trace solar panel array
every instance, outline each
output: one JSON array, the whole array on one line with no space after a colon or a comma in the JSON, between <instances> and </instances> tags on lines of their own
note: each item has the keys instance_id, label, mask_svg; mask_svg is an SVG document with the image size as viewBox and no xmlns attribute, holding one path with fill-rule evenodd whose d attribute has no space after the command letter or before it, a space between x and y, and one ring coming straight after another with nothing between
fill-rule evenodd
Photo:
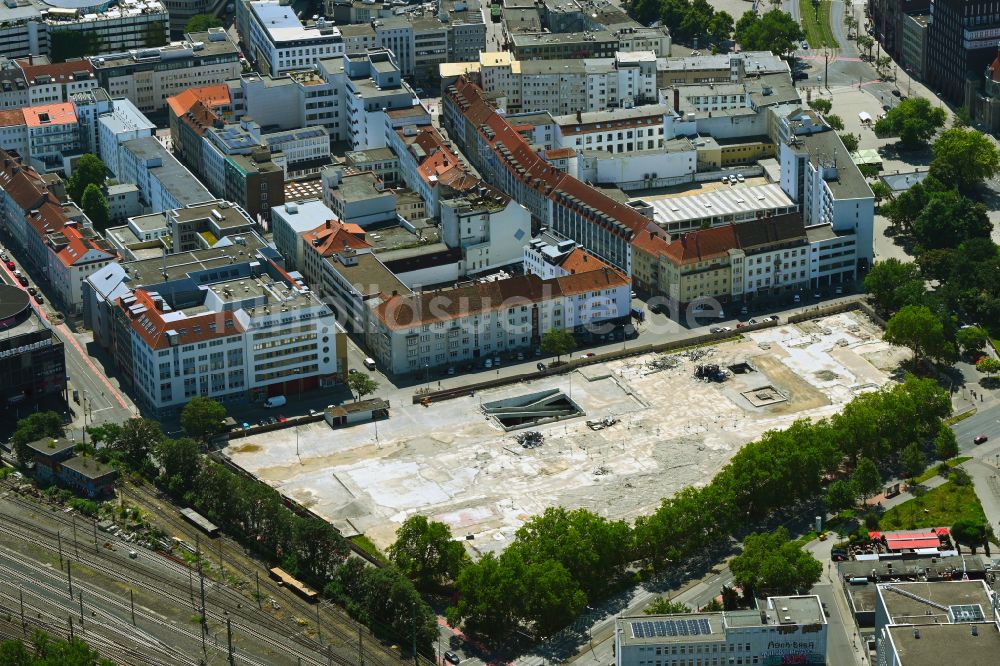
<instances>
[{"instance_id":1,"label":"solar panel array","mask_svg":"<svg viewBox=\"0 0 1000 666\"><path fill-rule=\"evenodd\" d=\"M713 633L708 619L701 619L672 620L640 621L631 623L633 637L639 638L690 636L708 635Z\"/></svg>"},{"instance_id":2,"label":"solar panel array","mask_svg":"<svg viewBox=\"0 0 1000 666\"><path fill-rule=\"evenodd\" d=\"M952 617L952 621L956 623L972 623L985 621L985 614L979 604L969 604L967 605L954 605L950 606L949 610Z\"/></svg>"}]
</instances>

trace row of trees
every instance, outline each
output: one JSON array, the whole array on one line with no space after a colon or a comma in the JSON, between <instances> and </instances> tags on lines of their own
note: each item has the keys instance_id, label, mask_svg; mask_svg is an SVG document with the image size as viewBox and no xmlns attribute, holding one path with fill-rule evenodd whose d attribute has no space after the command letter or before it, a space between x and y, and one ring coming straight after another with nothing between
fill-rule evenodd
<instances>
[{"instance_id":1,"label":"row of trees","mask_svg":"<svg viewBox=\"0 0 1000 666\"><path fill-rule=\"evenodd\" d=\"M458 600L447 612L448 619L498 642L520 626L545 637L562 627L592 602L600 599L629 577L629 567L637 561L658 572L722 543L750 525L761 524L777 510L821 497L824 477L852 472L830 486L830 502L850 505L877 492L882 482L879 467L904 466L914 444L918 453L936 447L946 458L954 454L955 442L942 444L942 419L951 412L950 397L932 381L909 377L900 385L856 397L840 414L819 422L798 421L785 431L770 431L738 452L730 463L705 487L685 489L665 500L653 514L638 518L634 525L606 519L584 509L551 508L528 521L501 555L489 554L471 564L445 525L414 516L405 522L388 556L424 590L433 590L452 581ZM738 584L750 589L768 589L785 593L810 587L818 578L820 565L784 532L748 536L740 562L732 567Z\"/></svg>"}]
</instances>

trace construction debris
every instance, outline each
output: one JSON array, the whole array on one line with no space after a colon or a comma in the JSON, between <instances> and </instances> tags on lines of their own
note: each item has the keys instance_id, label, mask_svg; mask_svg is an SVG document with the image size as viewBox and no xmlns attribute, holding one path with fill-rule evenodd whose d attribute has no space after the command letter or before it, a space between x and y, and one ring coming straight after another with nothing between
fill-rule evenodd
<instances>
[{"instance_id":1,"label":"construction debris","mask_svg":"<svg viewBox=\"0 0 1000 666\"><path fill-rule=\"evenodd\" d=\"M527 431L519 434L514 437L523 448L534 448L540 446L543 442L543 436L541 432L537 431Z\"/></svg>"},{"instance_id":2,"label":"construction debris","mask_svg":"<svg viewBox=\"0 0 1000 666\"><path fill-rule=\"evenodd\" d=\"M695 377L706 381L725 382L729 375L727 371L723 369L717 364L700 364L696 366Z\"/></svg>"},{"instance_id":3,"label":"construction debris","mask_svg":"<svg viewBox=\"0 0 1000 666\"><path fill-rule=\"evenodd\" d=\"M610 427L618 423L620 419L613 417L604 417L606 418L595 420L588 420L586 423L589 428L595 431Z\"/></svg>"}]
</instances>

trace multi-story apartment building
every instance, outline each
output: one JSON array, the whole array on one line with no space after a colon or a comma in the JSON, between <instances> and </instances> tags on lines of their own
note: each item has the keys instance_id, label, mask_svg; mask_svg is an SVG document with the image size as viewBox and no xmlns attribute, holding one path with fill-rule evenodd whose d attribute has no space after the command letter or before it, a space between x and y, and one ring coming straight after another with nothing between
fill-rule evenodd
<instances>
[{"instance_id":1,"label":"multi-story apartment building","mask_svg":"<svg viewBox=\"0 0 1000 666\"><path fill-rule=\"evenodd\" d=\"M775 663L826 664L828 625L820 600L817 596L791 596L787 597L769 597L760 609L674 615L659 615L619 618L615 624L615 666L643 666L658 663L662 666L678 666L692 664L720 666L724 664L770 664Z\"/></svg>"},{"instance_id":2,"label":"multi-story apartment building","mask_svg":"<svg viewBox=\"0 0 1000 666\"><path fill-rule=\"evenodd\" d=\"M121 143L118 152L119 171L115 173L120 181L134 183L138 186L143 202L151 211L156 212L182 207L215 199L199 180L184 167L155 137L148 136L128 140Z\"/></svg>"},{"instance_id":3,"label":"multi-story apartment building","mask_svg":"<svg viewBox=\"0 0 1000 666\"><path fill-rule=\"evenodd\" d=\"M100 85L88 60L75 59L60 63L53 64L44 59L29 56L28 58L18 59L16 63L23 73L28 87L28 97L30 105L37 105L70 102L73 94L96 88Z\"/></svg>"},{"instance_id":4,"label":"multi-story apartment building","mask_svg":"<svg viewBox=\"0 0 1000 666\"><path fill-rule=\"evenodd\" d=\"M28 131L23 108L0 111L0 144L6 151L15 153L23 158L29 158L28 145Z\"/></svg>"},{"instance_id":5,"label":"multi-story apartment building","mask_svg":"<svg viewBox=\"0 0 1000 666\"><path fill-rule=\"evenodd\" d=\"M306 24L301 22L290 5L283 5L277 0L253 0L237 2L238 23L242 23L240 32L246 44L246 54L262 73L277 75L291 70L309 68L321 59L342 55L344 51L344 44L339 28L322 18ZM246 17L238 16L242 12Z\"/></svg>"},{"instance_id":6,"label":"multi-story apartment building","mask_svg":"<svg viewBox=\"0 0 1000 666\"><path fill-rule=\"evenodd\" d=\"M447 50L447 62L475 61L486 47L486 27L483 21L482 8L480 0L437 0L437 17L448 25Z\"/></svg>"},{"instance_id":7,"label":"multi-story apartment building","mask_svg":"<svg viewBox=\"0 0 1000 666\"><path fill-rule=\"evenodd\" d=\"M594 270L544 280L533 274L493 281L484 281L453 289L395 295L368 301L371 311L364 337L369 352L383 367L396 374L417 374L427 369L503 356L537 346L543 334L552 329L586 330L596 324L619 323L628 318L630 305L630 280L623 274L594 258Z\"/></svg>"},{"instance_id":8,"label":"multi-story apartment building","mask_svg":"<svg viewBox=\"0 0 1000 666\"><path fill-rule=\"evenodd\" d=\"M38 172L4 151L0 151L3 167L0 173L0 210L5 228L22 252L22 259L36 276L48 282L52 293L59 306L71 314L82 310L82 284L87 276L117 260L117 252L94 232L85 216L75 206L63 206L48 190Z\"/></svg>"},{"instance_id":9,"label":"multi-story apartment building","mask_svg":"<svg viewBox=\"0 0 1000 666\"><path fill-rule=\"evenodd\" d=\"M304 270L305 262L302 238L302 234L314 230L328 221L339 222L337 215L318 198L272 207L271 228L274 245L284 260L284 265L290 270ZM309 281L319 284L314 274Z\"/></svg>"},{"instance_id":10,"label":"multi-story apartment building","mask_svg":"<svg viewBox=\"0 0 1000 666\"><path fill-rule=\"evenodd\" d=\"M9 0L0 10L0 55L12 58L49 55L51 45L64 35L71 38L69 33L80 32L95 45L110 51L117 51L162 45L168 40L169 22L167 10L158 0L121 0L82 2L71 0Z\"/></svg>"},{"instance_id":11,"label":"multi-story apartment building","mask_svg":"<svg viewBox=\"0 0 1000 666\"><path fill-rule=\"evenodd\" d=\"M734 53L692 55L657 59L656 67L657 75L657 88L682 85L718 83L737 83L753 77L774 74L791 75L789 64L778 56L769 51L758 52L750 51L742 51Z\"/></svg>"},{"instance_id":12,"label":"multi-story apartment building","mask_svg":"<svg viewBox=\"0 0 1000 666\"><path fill-rule=\"evenodd\" d=\"M0 62L0 110L13 109L19 109L29 105L28 85L23 72L15 61L4 58ZM0 37L3 33L3 28L0 26Z\"/></svg>"},{"instance_id":13,"label":"multi-story apartment building","mask_svg":"<svg viewBox=\"0 0 1000 666\"><path fill-rule=\"evenodd\" d=\"M226 157L224 171L227 197L242 206L253 219L266 222L271 219L271 207L285 204L284 183L284 171L272 161L270 151L265 148L258 148L245 155L230 155Z\"/></svg>"},{"instance_id":14,"label":"multi-story apartment building","mask_svg":"<svg viewBox=\"0 0 1000 666\"><path fill-rule=\"evenodd\" d=\"M80 133L73 103L54 103L28 107L23 110L27 128L28 152L32 165L39 170L47 172L60 171L64 169L64 156L76 152L80 146Z\"/></svg>"},{"instance_id":15,"label":"multi-story apartment building","mask_svg":"<svg viewBox=\"0 0 1000 666\"><path fill-rule=\"evenodd\" d=\"M418 193L425 202L427 216L437 218L442 200L474 190L479 184L479 178L468 170L434 126L417 127L411 125L387 134L389 141L388 145L398 156L402 178L408 187Z\"/></svg>"},{"instance_id":16,"label":"multi-story apartment building","mask_svg":"<svg viewBox=\"0 0 1000 666\"><path fill-rule=\"evenodd\" d=\"M121 167L119 158L121 144L129 140L144 137L153 137L157 127L126 98L110 100L102 88L93 95L77 95L74 101L79 112L82 108L81 118L87 118L86 127L93 125L96 138L93 150L98 151L102 160L112 173L120 175Z\"/></svg>"},{"instance_id":17,"label":"multi-story apartment building","mask_svg":"<svg viewBox=\"0 0 1000 666\"><path fill-rule=\"evenodd\" d=\"M474 0L470 3L441 0L438 15L426 15L420 12L406 16L392 16L373 20L372 24L379 46L391 50L403 75L423 82L436 79L440 64L447 62L475 61L486 48L485 38L486 30L481 18L478 1ZM456 7L464 7L463 11L457 11Z\"/></svg>"},{"instance_id":18,"label":"multi-story apartment building","mask_svg":"<svg viewBox=\"0 0 1000 666\"><path fill-rule=\"evenodd\" d=\"M531 216L525 208L505 194L482 183L460 196L441 201L440 207L441 229L441 239L449 248L461 248L464 273L471 275L480 274L517 263L522 259L523 248L531 236Z\"/></svg>"},{"instance_id":19,"label":"multi-story apartment building","mask_svg":"<svg viewBox=\"0 0 1000 666\"><path fill-rule=\"evenodd\" d=\"M238 78L241 72L238 47L231 41L223 28L213 28L207 32L187 34L184 40L166 46L92 56L88 60L100 85L114 98L127 97L143 112L158 112L164 109L168 98L189 88L221 84L228 80Z\"/></svg>"}]
</instances>

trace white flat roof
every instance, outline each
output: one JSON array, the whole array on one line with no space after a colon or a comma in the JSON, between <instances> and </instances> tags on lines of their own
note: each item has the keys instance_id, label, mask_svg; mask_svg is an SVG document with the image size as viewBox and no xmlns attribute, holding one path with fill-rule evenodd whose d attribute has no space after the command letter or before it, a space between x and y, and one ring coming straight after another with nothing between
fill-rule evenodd
<instances>
[{"instance_id":1,"label":"white flat roof","mask_svg":"<svg viewBox=\"0 0 1000 666\"><path fill-rule=\"evenodd\" d=\"M328 22L326 27L333 30L333 34L322 35L318 29L307 29L296 16L292 7L279 4L276 0L263 0L249 3L260 23L269 34L274 43L305 40L327 40L340 35L339 28Z\"/></svg>"},{"instance_id":2,"label":"white flat roof","mask_svg":"<svg viewBox=\"0 0 1000 666\"><path fill-rule=\"evenodd\" d=\"M661 225L670 223L696 219L796 206L778 184L767 184L757 186L735 186L721 187L705 193L659 199L650 202L654 209L654 218L656 223Z\"/></svg>"}]
</instances>

